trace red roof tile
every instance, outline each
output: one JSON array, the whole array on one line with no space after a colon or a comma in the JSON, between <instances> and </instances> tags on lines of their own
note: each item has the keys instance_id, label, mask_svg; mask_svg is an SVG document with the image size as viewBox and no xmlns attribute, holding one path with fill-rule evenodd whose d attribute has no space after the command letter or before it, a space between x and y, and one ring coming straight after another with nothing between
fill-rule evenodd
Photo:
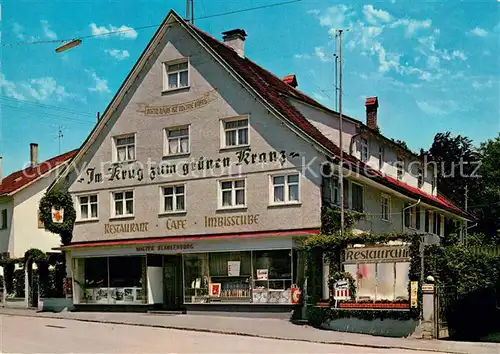
<instances>
[{"instance_id":1,"label":"red roof tile","mask_svg":"<svg viewBox=\"0 0 500 354\"><path fill-rule=\"evenodd\" d=\"M296 98L312 105L330 110L305 94L294 88L276 76L247 58L241 57L231 48L194 26L189 24L192 29L197 33L206 44L210 47L251 86L269 103L286 118L297 127L328 150L338 162L340 151L339 147L324 135L288 101L283 94ZM379 182L390 186L414 198L421 198L423 202L430 204L461 215L468 215L443 196L433 196L420 190L370 168L354 156L344 153L344 166L354 167L356 171L375 179Z\"/></svg>"},{"instance_id":2,"label":"red roof tile","mask_svg":"<svg viewBox=\"0 0 500 354\"><path fill-rule=\"evenodd\" d=\"M22 170L13 173L2 179L0 186L0 195L4 195L13 193L42 176L54 168L71 159L75 156L78 150L75 149L40 163L34 167L28 167Z\"/></svg>"},{"instance_id":3,"label":"red roof tile","mask_svg":"<svg viewBox=\"0 0 500 354\"><path fill-rule=\"evenodd\" d=\"M288 75L283 78L282 81L291 86L295 88L298 86L298 83L295 75L293 74L289 75Z\"/></svg>"}]
</instances>

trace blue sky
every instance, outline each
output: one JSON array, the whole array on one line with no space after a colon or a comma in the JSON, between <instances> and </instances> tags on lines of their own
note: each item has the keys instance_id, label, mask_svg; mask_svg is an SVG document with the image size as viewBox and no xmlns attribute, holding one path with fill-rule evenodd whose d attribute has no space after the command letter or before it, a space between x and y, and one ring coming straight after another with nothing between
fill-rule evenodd
<instances>
[{"instance_id":1,"label":"blue sky","mask_svg":"<svg viewBox=\"0 0 500 354\"><path fill-rule=\"evenodd\" d=\"M335 48L332 32L336 28L349 29L344 38L344 112L364 121L364 97L375 95L379 97L379 125L386 136L406 140L411 149L427 148L437 132L450 131L468 136L478 143L494 136L500 131L500 60L500 1L490 0L472 2L446 1L380 1L373 3L305 0L293 4L236 14L196 20L195 24L218 38L223 31L240 27L247 31L246 55L277 75L297 74L300 89L330 107L334 108L333 73L333 55ZM103 111L157 28L150 28L83 40L82 45L62 54L54 53L56 44L2 46L0 79L1 131L0 153L3 157L3 175L23 167L28 162L30 141L40 143L40 160L59 154L57 127L63 125L62 152L79 147L94 125L98 111ZM72 38L104 33L108 31L160 24L171 7L184 15L185 0L155 1L42 1L4 0L1 4L1 40L3 44ZM280 0L238 0L195 0L195 18L274 3Z\"/></svg>"}]
</instances>

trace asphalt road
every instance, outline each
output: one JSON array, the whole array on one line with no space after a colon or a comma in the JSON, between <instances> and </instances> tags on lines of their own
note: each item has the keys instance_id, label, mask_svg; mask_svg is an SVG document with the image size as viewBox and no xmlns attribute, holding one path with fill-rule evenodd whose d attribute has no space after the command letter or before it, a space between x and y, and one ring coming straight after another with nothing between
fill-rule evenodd
<instances>
[{"instance_id":1,"label":"asphalt road","mask_svg":"<svg viewBox=\"0 0 500 354\"><path fill-rule=\"evenodd\" d=\"M69 320L21 317L0 315L0 353L7 353L288 353L405 353L410 354L419 352L411 351L380 349L279 340L188 331L175 330L147 327L91 323Z\"/></svg>"}]
</instances>

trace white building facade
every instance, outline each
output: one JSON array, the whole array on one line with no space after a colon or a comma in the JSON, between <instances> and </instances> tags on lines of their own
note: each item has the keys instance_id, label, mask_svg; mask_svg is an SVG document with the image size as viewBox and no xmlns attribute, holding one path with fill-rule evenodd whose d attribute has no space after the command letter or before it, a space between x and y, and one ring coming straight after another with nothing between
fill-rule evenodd
<instances>
[{"instance_id":1,"label":"white building facade","mask_svg":"<svg viewBox=\"0 0 500 354\"><path fill-rule=\"evenodd\" d=\"M71 245L66 247L73 285L73 303L80 307L105 305L197 309L263 305L286 309L296 302L297 283L300 277L296 245L297 239L320 233L322 206L336 205L336 179L322 175L325 164L338 156L336 121L337 115L306 96L296 89L250 61L244 55L245 32L241 30L225 31L223 44L183 20L174 12L170 12L75 158L56 183L67 188L73 197L77 216ZM445 206L424 180L420 187L410 187L413 182L407 173L398 181L396 173L383 163L383 172L395 176L393 181L381 173L374 152L380 139L388 147L382 158L388 163L400 150L367 128L361 122L350 119L346 125L345 150L349 152L349 141L353 136L353 148L347 159L352 162L364 159L379 174L374 178L358 173L347 176L347 208L366 213L368 217L357 225L358 231L383 232L423 229L428 209L454 220L462 220L461 211ZM415 204L420 200L404 226L403 209L406 204ZM364 156L358 139L368 139L370 145ZM403 150L410 160L417 158Z\"/></svg>"}]
</instances>

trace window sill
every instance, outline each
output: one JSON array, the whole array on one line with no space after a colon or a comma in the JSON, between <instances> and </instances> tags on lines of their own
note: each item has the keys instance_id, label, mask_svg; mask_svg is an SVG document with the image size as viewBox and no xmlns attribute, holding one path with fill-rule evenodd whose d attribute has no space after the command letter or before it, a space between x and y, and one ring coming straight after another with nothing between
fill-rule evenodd
<instances>
[{"instance_id":1,"label":"window sill","mask_svg":"<svg viewBox=\"0 0 500 354\"><path fill-rule=\"evenodd\" d=\"M120 165L131 164L137 162L137 159L133 159L133 160L116 161L114 161L111 163L113 166Z\"/></svg>"},{"instance_id":2,"label":"window sill","mask_svg":"<svg viewBox=\"0 0 500 354\"><path fill-rule=\"evenodd\" d=\"M233 211L241 211L246 210L249 208L246 206L236 206L234 207L218 207L216 210L216 212Z\"/></svg>"},{"instance_id":3,"label":"window sill","mask_svg":"<svg viewBox=\"0 0 500 354\"><path fill-rule=\"evenodd\" d=\"M86 223L98 222L99 220L99 218L91 218L87 219L79 219L75 220L75 224Z\"/></svg>"},{"instance_id":4,"label":"window sill","mask_svg":"<svg viewBox=\"0 0 500 354\"><path fill-rule=\"evenodd\" d=\"M220 147L219 152L233 151L238 150L242 150L250 147L250 144L246 144L242 145L230 146L224 147Z\"/></svg>"},{"instance_id":5,"label":"window sill","mask_svg":"<svg viewBox=\"0 0 500 354\"><path fill-rule=\"evenodd\" d=\"M122 216L115 216L109 217L109 220L117 220L130 219L134 219L135 217L135 215L124 215Z\"/></svg>"},{"instance_id":6,"label":"window sill","mask_svg":"<svg viewBox=\"0 0 500 354\"><path fill-rule=\"evenodd\" d=\"M382 219L384 218L380 219L384 222L385 222L389 224L392 222L390 219Z\"/></svg>"},{"instance_id":7,"label":"window sill","mask_svg":"<svg viewBox=\"0 0 500 354\"><path fill-rule=\"evenodd\" d=\"M186 215L187 213L187 211L185 210L183 211L176 211L166 212L162 212L158 214L159 217L166 216L175 216Z\"/></svg>"},{"instance_id":8,"label":"window sill","mask_svg":"<svg viewBox=\"0 0 500 354\"><path fill-rule=\"evenodd\" d=\"M189 152L184 153L170 154L163 155L162 159L165 160L172 158L185 157L189 156L191 153Z\"/></svg>"},{"instance_id":9,"label":"window sill","mask_svg":"<svg viewBox=\"0 0 500 354\"><path fill-rule=\"evenodd\" d=\"M163 89L162 94L163 95L167 95L180 92L189 91L190 87L189 84L188 86L180 87L169 89Z\"/></svg>"},{"instance_id":10,"label":"window sill","mask_svg":"<svg viewBox=\"0 0 500 354\"><path fill-rule=\"evenodd\" d=\"M270 203L268 206L268 208L272 208L289 207L300 207L302 206L302 202L286 202L284 203Z\"/></svg>"}]
</instances>

